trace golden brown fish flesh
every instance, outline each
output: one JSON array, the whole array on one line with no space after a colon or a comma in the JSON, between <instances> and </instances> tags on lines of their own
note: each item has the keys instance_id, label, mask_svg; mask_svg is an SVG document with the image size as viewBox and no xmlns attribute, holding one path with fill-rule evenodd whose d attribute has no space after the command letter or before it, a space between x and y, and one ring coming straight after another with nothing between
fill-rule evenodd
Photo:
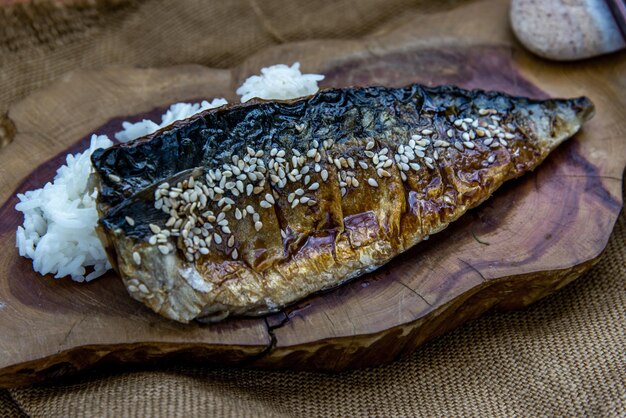
<instances>
[{"instance_id":1,"label":"golden brown fish flesh","mask_svg":"<svg viewBox=\"0 0 626 418\"><path fill-rule=\"evenodd\" d=\"M449 86L433 88L413 85L398 89L379 87L324 90L313 96L291 101L258 102L209 110L130 143L94 152L93 159L98 185L99 234L130 295L163 316L183 323L195 319L218 321L230 315L258 315L274 311L312 293L335 286L377 268L437 231L489 197L503 182L535 168L559 144L576 133L593 112L593 104L586 98L542 101L516 97L497 92L469 91Z\"/></svg>"}]
</instances>

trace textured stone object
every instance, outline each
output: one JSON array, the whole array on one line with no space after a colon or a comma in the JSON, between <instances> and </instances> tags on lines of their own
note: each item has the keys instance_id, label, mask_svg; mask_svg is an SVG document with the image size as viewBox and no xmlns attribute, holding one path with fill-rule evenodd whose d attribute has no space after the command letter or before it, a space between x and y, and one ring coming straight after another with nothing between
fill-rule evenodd
<instances>
[{"instance_id":1,"label":"textured stone object","mask_svg":"<svg viewBox=\"0 0 626 418\"><path fill-rule=\"evenodd\" d=\"M587 58L613 52L626 47L623 33L620 29L618 22L624 18L625 5L618 0L512 0L510 12L511 24L514 32L521 43L532 52L543 57L556 60L573 60Z\"/></svg>"}]
</instances>

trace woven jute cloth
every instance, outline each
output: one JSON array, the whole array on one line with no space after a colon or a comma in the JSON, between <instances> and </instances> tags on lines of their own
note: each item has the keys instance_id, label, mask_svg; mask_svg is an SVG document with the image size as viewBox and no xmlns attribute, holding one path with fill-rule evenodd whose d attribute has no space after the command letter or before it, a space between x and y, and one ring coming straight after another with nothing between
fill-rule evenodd
<instances>
[{"instance_id":1,"label":"woven jute cloth","mask_svg":"<svg viewBox=\"0 0 626 418\"><path fill-rule=\"evenodd\" d=\"M433 341L406 358L386 366L336 374L197 368L184 368L99 374L60 384L0 391L0 416L68 417L181 416L554 416L626 416L626 218L622 212L601 261L591 271L561 291L520 312L491 314ZM33 2L20 1L0 7L0 117L10 104L72 70L118 64L154 67L190 62L223 68L237 64L256 51L272 45L306 39L357 37L383 31L408 14L438 11L460 1L392 0L319 0L265 1L251 0L215 1L45 0Z\"/></svg>"}]
</instances>

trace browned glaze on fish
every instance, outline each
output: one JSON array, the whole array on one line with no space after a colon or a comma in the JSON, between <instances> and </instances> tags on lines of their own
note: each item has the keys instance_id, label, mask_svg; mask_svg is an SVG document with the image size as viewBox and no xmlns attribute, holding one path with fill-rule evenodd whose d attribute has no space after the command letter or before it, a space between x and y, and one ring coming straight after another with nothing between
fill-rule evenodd
<instances>
[{"instance_id":1,"label":"browned glaze on fish","mask_svg":"<svg viewBox=\"0 0 626 418\"><path fill-rule=\"evenodd\" d=\"M373 270L442 228L490 196L503 182L535 168L557 145L574 134L593 113L593 105L587 98L537 101L496 92L468 91L449 86L433 88L413 85L397 89L379 87L327 90L300 100L253 103L209 110L133 142L93 153L99 191L100 235L131 296L167 318L182 322L198 319L217 321L231 315L261 315Z\"/></svg>"}]
</instances>

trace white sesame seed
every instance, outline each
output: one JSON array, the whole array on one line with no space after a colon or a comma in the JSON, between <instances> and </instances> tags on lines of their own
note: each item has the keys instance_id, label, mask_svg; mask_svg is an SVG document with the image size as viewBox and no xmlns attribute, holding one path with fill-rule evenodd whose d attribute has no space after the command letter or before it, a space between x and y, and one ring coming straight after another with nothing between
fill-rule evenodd
<instances>
[{"instance_id":1,"label":"white sesame seed","mask_svg":"<svg viewBox=\"0 0 626 418\"><path fill-rule=\"evenodd\" d=\"M429 129L424 129L420 132L424 135L431 135L433 132L433 130Z\"/></svg>"},{"instance_id":2,"label":"white sesame seed","mask_svg":"<svg viewBox=\"0 0 626 418\"><path fill-rule=\"evenodd\" d=\"M462 125L463 121L462 119L457 119L453 122L456 127L460 127Z\"/></svg>"},{"instance_id":3,"label":"white sesame seed","mask_svg":"<svg viewBox=\"0 0 626 418\"><path fill-rule=\"evenodd\" d=\"M235 242L235 239L233 235L231 235L228 240L227 243L228 247L233 247Z\"/></svg>"},{"instance_id":4,"label":"white sesame seed","mask_svg":"<svg viewBox=\"0 0 626 418\"><path fill-rule=\"evenodd\" d=\"M370 150L374 148L375 144L375 142L371 141L369 141L366 145L365 149L369 151Z\"/></svg>"},{"instance_id":5,"label":"white sesame seed","mask_svg":"<svg viewBox=\"0 0 626 418\"><path fill-rule=\"evenodd\" d=\"M410 163L410 168L414 170L415 171L416 171L420 170L421 166L419 164L415 163Z\"/></svg>"},{"instance_id":6,"label":"white sesame seed","mask_svg":"<svg viewBox=\"0 0 626 418\"><path fill-rule=\"evenodd\" d=\"M343 187L339 190L341 191L341 195L344 196L347 194L347 189L344 187Z\"/></svg>"},{"instance_id":7,"label":"white sesame seed","mask_svg":"<svg viewBox=\"0 0 626 418\"><path fill-rule=\"evenodd\" d=\"M358 161L359 166L363 169L368 169L368 164L363 161Z\"/></svg>"},{"instance_id":8,"label":"white sesame seed","mask_svg":"<svg viewBox=\"0 0 626 418\"><path fill-rule=\"evenodd\" d=\"M308 189L312 191L318 190L319 188L319 184L320 183L316 182L310 185Z\"/></svg>"},{"instance_id":9,"label":"white sesame seed","mask_svg":"<svg viewBox=\"0 0 626 418\"><path fill-rule=\"evenodd\" d=\"M110 180L116 183L117 183L121 182L121 178L118 176L113 174L109 174L108 177Z\"/></svg>"},{"instance_id":10,"label":"white sesame seed","mask_svg":"<svg viewBox=\"0 0 626 418\"><path fill-rule=\"evenodd\" d=\"M158 226L154 224L149 224L149 227L151 231L155 234L158 234L161 230L162 229Z\"/></svg>"},{"instance_id":11,"label":"white sesame seed","mask_svg":"<svg viewBox=\"0 0 626 418\"><path fill-rule=\"evenodd\" d=\"M483 141L484 145L489 146L493 142L493 138L491 137L488 138Z\"/></svg>"},{"instance_id":12,"label":"white sesame seed","mask_svg":"<svg viewBox=\"0 0 626 418\"><path fill-rule=\"evenodd\" d=\"M141 263L141 257L139 253L137 252L133 252L132 256L135 263L135 264L140 265Z\"/></svg>"},{"instance_id":13,"label":"white sesame seed","mask_svg":"<svg viewBox=\"0 0 626 418\"><path fill-rule=\"evenodd\" d=\"M131 226L134 226L135 224L135 223L134 219L128 216L125 216L125 219L127 223Z\"/></svg>"},{"instance_id":14,"label":"white sesame seed","mask_svg":"<svg viewBox=\"0 0 626 418\"><path fill-rule=\"evenodd\" d=\"M404 172L400 172L400 174L402 181L407 181L407 177L405 173Z\"/></svg>"},{"instance_id":15,"label":"white sesame seed","mask_svg":"<svg viewBox=\"0 0 626 418\"><path fill-rule=\"evenodd\" d=\"M291 207L292 209L296 207L299 203L299 199L295 198L297 199L294 199L291 205Z\"/></svg>"},{"instance_id":16,"label":"white sesame seed","mask_svg":"<svg viewBox=\"0 0 626 418\"><path fill-rule=\"evenodd\" d=\"M493 154L489 156L487 160L489 163L493 163L494 162L496 157L495 154Z\"/></svg>"},{"instance_id":17,"label":"white sesame seed","mask_svg":"<svg viewBox=\"0 0 626 418\"><path fill-rule=\"evenodd\" d=\"M465 141L464 143L463 141L463 145L468 148L471 149L475 148L474 147L474 143L469 141Z\"/></svg>"},{"instance_id":18,"label":"white sesame seed","mask_svg":"<svg viewBox=\"0 0 626 418\"><path fill-rule=\"evenodd\" d=\"M237 249L233 249L232 253L231 254L232 258L235 260L239 259L238 258L238 253Z\"/></svg>"},{"instance_id":19,"label":"white sesame seed","mask_svg":"<svg viewBox=\"0 0 626 418\"><path fill-rule=\"evenodd\" d=\"M464 149L462 143L458 141L457 140L454 144L454 147L460 151L464 151Z\"/></svg>"},{"instance_id":20,"label":"white sesame seed","mask_svg":"<svg viewBox=\"0 0 626 418\"><path fill-rule=\"evenodd\" d=\"M268 202L264 200L263 200L260 202L260 206L263 208L267 209L272 207L272 205Z\"/></svg>"},{"instance_id":21,"label":"white sesame seed","mask_svg":"<svg viewBox=\"0 0 626 418\"><path fill-rule=\"evenodd\" d=\"M165 255L169 254L170 250L168 246L166 245L159 245L158 248L161 253Z\"/></svg>"},{"instance_id":22,"label":"white sesame seed","mask_svg":"<svg viewBox=\"0 0 626 418\"><path fill-rule=\"evenodd\" d=\"M202 254L205 255L209 254L210 250L209 249L205 247L200 247L198 251Z\"/></svg>"},{"instance_id":23,"label":"white sesame seed","mask_svg":"<svg viewBox=\"0 0 626 418\"><path fill-rule=\"evenodd\" d=\"M321 173L321 177L324 182L327 181L329 175L327 170L325 168Z\"/></svg>"},{"instance_id":24,"label":"white sesame seed","mask_svg":"<svg viewBox=\"0 0 626 418\"><path fill-rule=\"evenodd\" d=\"M275 202L274 198L271 193L267 193L265 196L265 200L271 204L274 204Z\"/></svg>"},{"instance_id":25,"label":"white sesame seed","mask_svg":"<svg viewBox=\"0 0 626 418\"><path fill-rule=\"evenodd\" d=\"M214 240L217 245L218 243L218 245L222 243L222 238L218 233L214 233L213 236L213 240Z\"/></svg>"},{"instance_id":26,"label":"white sesame seed","mask_svg":"<svg viewBox=\"0 0 626 418\"><path fill-rule=\"evenodd\" d=\"M378 187L378 184L376 180L372 178L368 178L368 184L373 187Z\"/></svg>"},{"instance_id":27,"label":"white sesame seed","mask_svg":"<svg viewBox=\"0 0 626 418\"><path fill-rule=\"evenodd\" d=\"M468 141L470 140L469 133L465 132L462 135L462 137L464 141Z\"/></svg>"}]
</instances>

